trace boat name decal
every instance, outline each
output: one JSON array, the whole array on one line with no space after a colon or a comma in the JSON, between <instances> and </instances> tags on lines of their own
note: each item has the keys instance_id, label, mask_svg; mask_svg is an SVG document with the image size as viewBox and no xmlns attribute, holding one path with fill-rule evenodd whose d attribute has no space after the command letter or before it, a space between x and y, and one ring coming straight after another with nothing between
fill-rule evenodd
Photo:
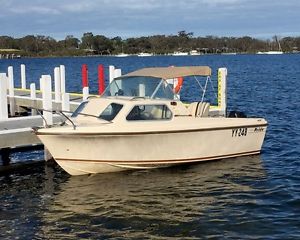
<instances>
[{"instance_id":1,"label":"boat name decal","mask_svg":"<svg viewBox=\"0 0 300 240\"><path fill-rule=\"evenodd\" d=\"M245 127L243 128L238 128L232 129L232 137L237 137L246 136L247 134L247 128Z\"/></svg>"},{"instance_id":2,"label":"boat name decal","mask_svg":"<svg viewBox=\"0 0 300 240\"><path fill-rule=\"evenodd\" d=\"M255 127L254 130L255 134L257 132L263 132L264 130L264 128L262 127Z\"/></svg>"}]
</instances>

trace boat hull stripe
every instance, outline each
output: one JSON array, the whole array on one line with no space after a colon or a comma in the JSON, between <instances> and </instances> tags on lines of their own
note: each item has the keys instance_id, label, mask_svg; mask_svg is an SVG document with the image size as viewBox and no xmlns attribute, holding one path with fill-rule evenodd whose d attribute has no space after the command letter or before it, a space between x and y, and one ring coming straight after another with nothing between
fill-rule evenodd
<instances>
[{"instance_id":1,"label":"boat hull stripe","mask_svg":"<svg viewBox=\"0 0 300 240\"><path fill-rule=\"evenodd\" d=\"M190 158L184 159L164 160L146 160L140 161L132 160L134 161L126 160L98 160L78 159L54 158L58 161L64 161L79 162L93 163L120 164L129 164L127 165L136 164L146 164L144 165L151 164L167 164L186 163L193 162L206 161L218 159L219 159L242 156L259 154L261 150L255 150L257 151L244 152L225 155L214 156L208 157Z\"/></svg>"},{"instance_id":2,"label":"boat hull stripe","mask_svg":"<svg viewBox=\"0 0 300 240\"><path fill-rule=\"evenodd\" d=\"M139 132L110 132L106 133L102 132L101 133L91 132L83 132L81 133L77 131L71 132L65 132L61 133L55 132L57 133L45 132L37 132L34 134L39 135L55 135L59 136L64 135L68 135L77 136L75 135L84 136L113 136L134 135L140 135L159 134L180 133L198 132L207 131L226 130L228 129L245 128L265 127L269 124L258 124L256 125L244 125L225 127L208 128L196 129L177 130L163 131L159 131Z\"/></svg>"}]
</instances>

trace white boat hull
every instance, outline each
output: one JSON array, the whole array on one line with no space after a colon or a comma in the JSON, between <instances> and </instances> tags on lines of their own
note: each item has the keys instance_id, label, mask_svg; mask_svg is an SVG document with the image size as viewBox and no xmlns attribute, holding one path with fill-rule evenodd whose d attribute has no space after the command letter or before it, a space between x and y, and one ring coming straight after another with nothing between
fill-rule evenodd
<instances>
[{"instance_id":1,"label":"white boat hull","mask_svg":"<svg viewBox=\"0 0 300 240\"><path fill-rule=\"evenodd\" d=\"M98 173L115 172L130 169L142 169L171 166L172 165L212 160L248 155L259 154L262 146L266 130L266 124L261 125L240 127L231 127L207 129L193 129L182 131L148 132L113 133L109 133L55 134L40 134L38 135L59 165L71 175L78 175Z\"/></svg>"}]
</instances>

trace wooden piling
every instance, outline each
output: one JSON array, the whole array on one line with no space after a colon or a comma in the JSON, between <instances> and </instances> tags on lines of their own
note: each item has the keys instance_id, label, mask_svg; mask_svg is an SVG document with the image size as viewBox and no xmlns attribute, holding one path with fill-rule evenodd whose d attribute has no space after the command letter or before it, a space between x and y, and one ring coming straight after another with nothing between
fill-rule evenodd
<instances>
[{"instance_id":1,"label":"wooden piling","mask_svg":"<svg viewBox=\"0 0 300 240\"><path fill-rule=\"evenodd\" d=\"M220 109L220 113L224 116L226 115L227 101L227 97L226 99L227 93L227 72L227 68L219 68L218 71L218 106Z\"/></svg>"},{"instance_id":2,"label":"wooden piling","mask_svg":"<svg viewBox=\"0 0 300 240\"><path fill-rule=\"evenodd\" d=\"M82 85L83 89L84 87L88 87L88 69L87 64L83 64L82 67Z\"/></svg>"},{"instance_id":3,"label":"wooden piling","mask_svg":"<svg viewBox=\"0 0 300 240\"><path fill-rule=\"evenodd\" d=\"M8 119L8 111L7 94L7 81L8 83L7 77L5 73L0 73L0 120L4 120Z\"/></svg>"},{"instance_id":4,"label":"wooden piling","mask_svg":"<svg viewBox=\"0 0 300 240\"><path fill-rule=\"evenodd\" d=\"M83 93L83 101L87 100L89 96L89 87L83 87L83 91L82 89Z\"/></svg>"},{"instance_id":5,"label":"wooden piling","mask_svg":"<svg viewBox=\"0 0 300 240\"><path fill-rule=\"evenodd\" d=\"M61 94L66 93L65 78L65 67L64 65L60 65L60 78L61 86L60 91L61 89Z\"/></svg>"},{"instance_id":6,"label":"wooden piling","mask_svg":"<svg viewBox=\"0 0 300 240\"><path fill-rule=\"evenodd\" d=\"M105 83L104 70L104 66L102 65L98 65L98 94L100 95L104 92L105 88Z\"/></svg>"},{"instance_id":7,"label":"wooden piling","mask_svg":"<svg viewBox=\"0 0 300 240\"><path fill-rule=\"evenodd\" d=\"M52 93L51 88L52 90L51 83L51 76L49 75L42 75L42 82L43 88L42 92L43 100L43 109L46 111L43 111L43 115L45 119L46 123L44 123L44 126L47 127L47 125L52 125L53 123L52 104Z\"/></svg>"},{"instance_id":8,"label":"wooden piling","mask_svg":"<svg viewBox=\"0 0 300 240\"><path fill-rule=\"evenodd\" d=\"M9 97L9 107L10 115L11 117L15 116L15 109L14 92L14 81L13 68L14 67L10 66L8 68L8 83Z\"/></svg>"},{"instance_id":9,"label":"wooden piling","mask_svg":"<svg viewBox=\"0 0 300 240\"><path fill-rule=\"evenodd\" d=\"M63 93L62 96L62 102L61 109L62 111L66 111L66 112L70 111L70 94L68 93Z\"/></svg>"},{"instance_id":10,"label":"wooden piling","mask_svg":"<svg viewBox=\"0 0 300 240\"><path fill-rule=\"evenodd\" d=\"M26 89L26 68L24 64L21 64L21 87L22 89Z\"/></svg>"},{"instance_id":11,"label":"wooden piling","mask_svg":"<svg viewBox=\"0 0 300 240\"><path fill-rule=\"evenodd\" d=\"M30 98L35 104L34 103L34 107L35 108L31 109L31 115L33 116L37 114L37 109L36 111L37 106L36 99L36 87L35 83L31 83L30 86Z\"/></svg>"},{"instance_id":12,"label":"wooden piling","mask_svg":"<svg viewBox=\"0 0 300 240\"><path fill-rule=\"evenodd\" d=\"M115 69L114 72L114 78L120 77L122 75L121 70L122 69Z\"/></svg>"},{"instance_id":13,"label":"wooden piling","mask_svg":"<svg viewBox=\"0 0 300 240\"><path fill-rule=\"evenodd\" d=\"M55 67L54 70L54 80L55 96L55 102L60 102L61 100L61 82L60 77L61 77L60 73L60 69L59 67Z\"/></svg>"},{"instance_id":14,"label":"wooden piling","mask_svg":"<svg viewBox=\"0 0 300 240\"><path fill-rule=\"evenodd\" d=\"M114 79L115 77L114 73L115 75L115 67L111 65L109 67L109 80L110 84Z\"/></svg>"},{"instance_id":15,"label":"wooden piling","mask_svg":"<svg viewBox=\"0 0 300 240\"><path fill-rule=\"evenodd\" d=\"M0 153L2 161L2 165L5 166L9 165L10 161L10 149L8 148L2 148L1 150L0 148Z\"/></svg>"}]
</instances>

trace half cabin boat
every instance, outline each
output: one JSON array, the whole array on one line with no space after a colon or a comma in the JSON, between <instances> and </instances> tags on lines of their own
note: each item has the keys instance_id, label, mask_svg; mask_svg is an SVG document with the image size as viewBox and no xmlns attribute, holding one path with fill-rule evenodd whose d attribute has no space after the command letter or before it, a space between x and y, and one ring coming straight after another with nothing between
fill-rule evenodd
<instances>
[{"instance_id":1,"label":"half cabin boat","mask_svg":"<svg viewBox=\"0 0 300 240\"><path fill-rule=\"evenodd\" d=\"M188 79L201 77L208 79L211 75L211 68L204 66L195 66L191 67L168 67L146 68L129 73L113 80L101 96L92 98L80 105L65 125L38 129L34 131L60 166L71 175L77 175L112 172L130 169L144 169L161 167L241 156L260 154L266 131L267 125L266 119L260 118L226 117L226 88L219 90L219 106L214 108L207 102L201 101L187 104L180 101L178 95L174 90L174 82L180 78ZM227 69L219 69L218 86L225 86Z\"/></svg>"}]
</instances>

